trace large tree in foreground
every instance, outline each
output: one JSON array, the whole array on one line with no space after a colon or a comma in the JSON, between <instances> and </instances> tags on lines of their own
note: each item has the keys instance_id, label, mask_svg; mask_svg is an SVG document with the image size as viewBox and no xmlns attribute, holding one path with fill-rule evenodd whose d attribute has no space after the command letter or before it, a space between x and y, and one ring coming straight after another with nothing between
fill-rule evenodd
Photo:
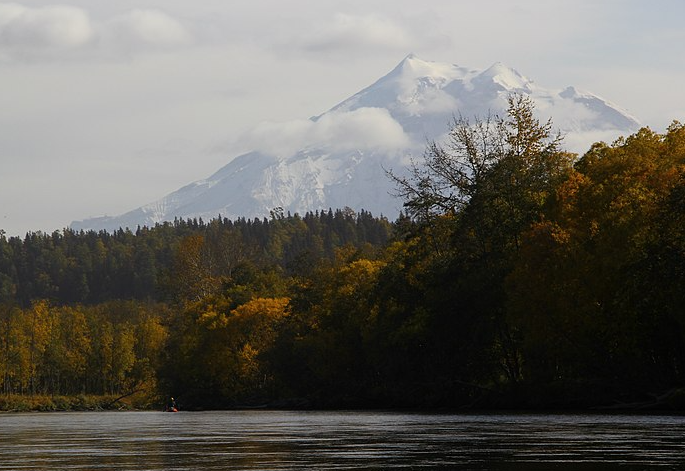
<instances>
[{"instance_id":1,"label":"large tree in foreground","mask_svg":"<svg viewBox=\"0 0 685 471\"><path fill-rule=\"evenodd\" d=\"M472 121L462 116L454 119L445 144L430 142L421 161L413 162L408 175L404 176L390 172L390 176L396 183L397 195L405 201L404 206L409 216L424 222L441 215L458 213L470 205L478 204L477 200L490 199L493 207L497 204L504 210L514 210L516 219L529 219L537 210L550 194L550 188L565 176L571 165L573 156L561 150L562 135L553 133L551 120L543 124L535 117L534 102L527 95L513 94L508 97L508 107L506 116L490 115L484 118L476 117Z\"/></svg>"},{"instance_id":2,"label":"large tree in foreground","mask_svg":"<svg viewBox=\"0 0 685 471\"><path fill-rule=\"evenodd\" d=\"M430 314L435 325L444 325L442 341L469 342L468 351L480 350L481 354L468 362L479 365L470 371L473 378L478 372L499 370L504 381L515 382L521 378L521 362L518 335L507 323L505 281L520 253L523 234L535 223L545 219L545 214L556 196L556 190L570 173L575 155L562 151L560 135L553 132L552 121L542 123L536 118L533 100L525 95L510 95L508 99L508 108L505 117L494 115L472 121L462 117L455 118L446 144L430 143L421 162L414 162L407 177L391 174L409 216L419 223L421 241L434 245L432 260L421 262L425 269L436 275L432 284L435 311ZM454 348L454 364L458 363L464 349Z\"/></svg>"}]
</instances>

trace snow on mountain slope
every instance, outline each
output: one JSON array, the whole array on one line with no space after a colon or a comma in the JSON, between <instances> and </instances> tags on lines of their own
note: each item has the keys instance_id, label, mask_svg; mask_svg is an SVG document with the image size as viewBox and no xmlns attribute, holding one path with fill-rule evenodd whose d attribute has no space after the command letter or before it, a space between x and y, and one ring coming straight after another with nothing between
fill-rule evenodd
<instances>
[{"instance_id":1,"label":"snow on mountain slope","mask_svg":"<svg viewBox=\"0 0 685 471\"><path fill-rule=\"evenodd\" d=\"M441 139L455 114L470 117L504 112L507 95L515 91L532 96L541 119L552 117L554 125L566 134L566 146L570 151L583 152L596 140L610 140L639 129L638 121L614 105L592 94L569 87L560 91L543 88L513 69L498 62L482 72L450 64L424 61L412 54L408 56L390 72L371 85L324 113L298 125L299 136L279 130L279 125L271 125L251 136L256 151L235 158L209 178L192 183L157 201L116 217L93 218L71 223L74 229L116 230L120 227L134 228L177 218L264 217L277 206L292 213L348 207L394 218L398 215L402 204L391 195L393 188L384 169L398 170L405 166L411 156L421 156L427 139Z\"/></svg>"}]
</instances>

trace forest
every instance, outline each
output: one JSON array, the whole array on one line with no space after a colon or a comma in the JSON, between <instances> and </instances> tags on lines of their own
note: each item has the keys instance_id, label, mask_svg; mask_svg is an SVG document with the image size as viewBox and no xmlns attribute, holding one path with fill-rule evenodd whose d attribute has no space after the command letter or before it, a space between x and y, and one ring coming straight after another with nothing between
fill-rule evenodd
<instances>
[{"instance_id":1,"label":"forest","mask_svg":"<svg viewBox=\"0 0 685 471\"><path fill-rule=\"evenodd\" d=\"M169 396L176 397L182 410L254 407L327 408L685 410L685 126L675 121L663 135L646 128L612 143L595 143L582 157L565 151L551 123L535 119L533 103L524 96L512 95L506 115L453 119L447 143L430 143L407 175L390 173L406 211L395 221L348 208L291 215L276 207L266 219L179 220L133 231L28 233L24 239L0 234L0 409L31 407L31 397L45 410L88 405L89 397L105 397L97 407L161 408Z\"/></svg>"}]
</instances>

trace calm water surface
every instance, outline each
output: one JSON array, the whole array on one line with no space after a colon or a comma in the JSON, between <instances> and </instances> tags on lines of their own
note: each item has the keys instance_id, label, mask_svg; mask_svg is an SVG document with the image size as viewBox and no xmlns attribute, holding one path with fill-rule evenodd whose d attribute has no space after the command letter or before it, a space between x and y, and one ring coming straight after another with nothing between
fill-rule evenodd
<instances>
[{"instance_id":1,"label":"calm water surface","mask_svg":"<svg viewBox=\"0 0 685 471\"><path fill-rule=\"evenodd\" d=\"M0 415L0 470L290 470L301 469L334 470L348 469L560 470L685 470L685 417L664 416L524 415L446 415L363 412L287 412L251 411L190 413L132 412L11 414Z\"/></svg>"}]
</instances>

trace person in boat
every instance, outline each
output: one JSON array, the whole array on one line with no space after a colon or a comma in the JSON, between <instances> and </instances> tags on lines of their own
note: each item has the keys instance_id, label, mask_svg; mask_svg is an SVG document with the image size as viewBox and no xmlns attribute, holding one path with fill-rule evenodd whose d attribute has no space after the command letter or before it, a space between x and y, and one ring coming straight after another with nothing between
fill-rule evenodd
<instances>
[{"instance_id":1,"label":"person in boat","mask_svg":"<svg viewBox=\"0 0 685 471\"><path fill-rule=\"evenodd\" d=\"M170 412L177 412L178 410L178 406L174 398L172 396L165 407L165 411Z\"/></svg>"}]
</instances>

